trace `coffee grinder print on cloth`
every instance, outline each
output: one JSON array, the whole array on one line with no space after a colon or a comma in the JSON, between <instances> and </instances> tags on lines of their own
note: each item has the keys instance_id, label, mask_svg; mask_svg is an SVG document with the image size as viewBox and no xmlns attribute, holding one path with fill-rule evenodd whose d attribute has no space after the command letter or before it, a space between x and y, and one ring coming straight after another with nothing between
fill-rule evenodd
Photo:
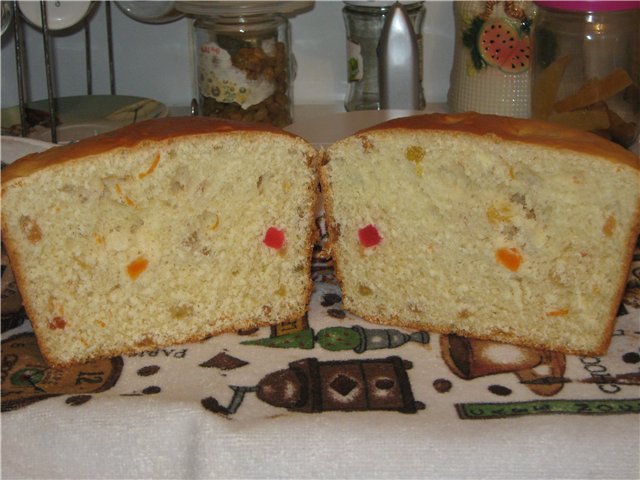
<instances>
[{"instance_id":1,"label":"coffee grinder print on cloth","mask_svg":"<svg viewBox=\"0 0 640 480\"><path fill-rule=\"evenodd\" d=\"M213 412L227 415L236 413L247 393L255 393L259 399L270 405L287 409L291 411L307 413L318 413L328 411L356 411L387 410L405 413L413 413L426 407L423 403L414 400L406 370L412 368L412 364L397 357L389 357L385 359L368 360L320 361L316 358L307 358L290 363L288 368L270 373L261 379L256 386L230 386L234 393L227 407L221 406L217 400L211 397L204 399L202 405Z\"/></svg>"}]
</instances>

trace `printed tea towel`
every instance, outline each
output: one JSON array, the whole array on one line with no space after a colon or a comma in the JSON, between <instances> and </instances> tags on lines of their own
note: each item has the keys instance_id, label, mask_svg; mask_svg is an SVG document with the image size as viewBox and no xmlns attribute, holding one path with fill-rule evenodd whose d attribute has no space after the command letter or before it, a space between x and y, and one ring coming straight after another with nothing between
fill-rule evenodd
<instances>
[{"instance_id":1,"label":"printed tea towel","mask_svg":"<svg viewBox=\"0 0 640 480\"><path fill-rule=\"evenodd\" d=\"M331 260L316 254L313 265L315 287L308 316L287 324L212 338L200 343L176 346L62 369L50 369L42 360L7 265L3 258L2 295L2 467L7 478L409 478L449 477L534 478L639 478L640 434L640 250L638 246L609 352L604 357L579 357L460 337L372 325L344 311Z\"/></svg>"}]
</instances>

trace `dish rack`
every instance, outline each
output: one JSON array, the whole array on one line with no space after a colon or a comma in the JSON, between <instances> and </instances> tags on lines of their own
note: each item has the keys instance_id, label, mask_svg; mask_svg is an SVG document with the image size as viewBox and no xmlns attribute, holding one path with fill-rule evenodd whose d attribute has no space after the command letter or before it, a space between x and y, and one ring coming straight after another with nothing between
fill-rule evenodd
<instances>
[{"instance_id":1,"label":"dish rack","mask_svg":"<svg viewBox=\"0 0 640 480\"><path fill-rule=\"evenodd\" d=\"M25 51L23 26L24 22L19 9L17 0L12 0L11 5L14 27L14 37L18 92L18 97L20 120L20 133L23 137L27 136L28 125L26 112L25 83L25 69L24 65ZM40 10L46 78L49 122L52 143L58 143L57 136L57 125L53 78L53 66L51 58L51 35L48 22L45 0L40 0ZM108 64L110 84L110 92L113 96L116 90L115 83L113 45L113 35L111 10L112 6L110 1L104 1L105 9L108 50ZM81 21L84 22L87 93L89 95L93 94L90 39L88 24L90 20L88 15Z\"/></svg>"}]
</instances>

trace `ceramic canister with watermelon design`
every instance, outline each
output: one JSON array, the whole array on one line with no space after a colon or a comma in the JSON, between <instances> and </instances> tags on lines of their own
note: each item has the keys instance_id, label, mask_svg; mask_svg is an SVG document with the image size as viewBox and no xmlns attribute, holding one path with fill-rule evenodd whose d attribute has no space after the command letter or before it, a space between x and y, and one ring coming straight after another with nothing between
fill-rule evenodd
<instances>
[{"instance_id":1,"label":"ceramic canister with watermelon design","mask_svg":"<svg viewBox=\"0 0 640 480\"><path fill-rule=\"evenodd\" d=\"M530 28L537 8L533 2L519 1L465 1L454 3L456 34L454 58L448 95L448 107L451 112L475 111L481 113L503 115L524 118L530 117L531 44L530 39Z\"/></svg>"}]
</instances>

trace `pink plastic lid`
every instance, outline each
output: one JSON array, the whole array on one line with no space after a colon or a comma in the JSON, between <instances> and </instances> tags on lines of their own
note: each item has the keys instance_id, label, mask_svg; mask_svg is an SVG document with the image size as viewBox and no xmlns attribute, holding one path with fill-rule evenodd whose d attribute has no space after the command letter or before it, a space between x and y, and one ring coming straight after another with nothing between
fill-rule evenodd
<instances>
[{"instance_id":1,"label":"pink plastic lid","mask_svg":"<svg viewBox=\"0 0 640 480\"><path fill-rule=\"evenodd\" d=\"M535 3L543 7L569 11L590 12L619 11L636 9L640 8L640 0L630 0L632 1L616 0L609 1L603 0L575 0L577 1L536 0Z\"/></svg>"}]
</instances>

